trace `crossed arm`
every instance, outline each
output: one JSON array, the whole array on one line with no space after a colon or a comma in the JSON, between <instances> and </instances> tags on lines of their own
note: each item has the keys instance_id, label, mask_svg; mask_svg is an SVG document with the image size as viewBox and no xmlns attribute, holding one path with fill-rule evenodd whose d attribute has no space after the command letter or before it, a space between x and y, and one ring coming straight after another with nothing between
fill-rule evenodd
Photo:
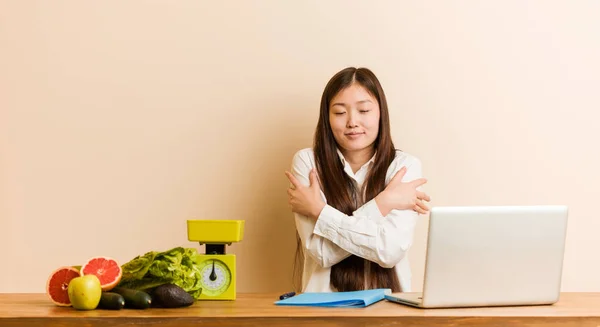
<instances>
[{"instance_id":1,"label":"crossed arm","mask_svg":"<svg viewBox=\"0 0 600 327\"><path fill-rule=\"evenodd\" d=\"M428 209L423 202L429 200L429 196L417 189L427 181L421 177L421 163L416 159L393 172L393 178L379 195L354 211L352 215L347 215L328 205L319 185L316 174L303 159L295 156L292 173L285 172L292 184L288 192L290 196L290 204L295 215L296 226L306 253L323 267L329 267L353 254L377 263L381 266L389 268L395 266L405 255L412 244L414 228L419 213L424 213Z\"/></svg>"}]
</instances>

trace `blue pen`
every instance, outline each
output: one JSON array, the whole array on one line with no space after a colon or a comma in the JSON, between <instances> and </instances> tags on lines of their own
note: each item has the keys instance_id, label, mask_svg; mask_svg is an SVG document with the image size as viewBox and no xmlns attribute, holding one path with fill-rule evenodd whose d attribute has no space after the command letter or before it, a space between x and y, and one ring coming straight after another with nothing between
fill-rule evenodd
<instances>
[{"instance_id":1,"label":"blue pen","mask_svg":"<svg viewBox=\"0 0 600 327\"><path fill-rule=\"evenodd\" d=\"M280 295L279 299L282 300L292 297L297 293L294 292L290 292Z\"/></svg>"}]
</instances>

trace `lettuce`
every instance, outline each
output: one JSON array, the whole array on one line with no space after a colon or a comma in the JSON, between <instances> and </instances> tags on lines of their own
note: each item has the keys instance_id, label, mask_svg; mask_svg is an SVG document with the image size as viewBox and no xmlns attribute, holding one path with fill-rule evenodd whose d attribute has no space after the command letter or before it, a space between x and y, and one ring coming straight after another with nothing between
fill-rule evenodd
<instances>
[{"instance_id":1,"label":"lettuce","mask_svg":"<svg viewBox=\"0 0 600 327\"><path fill-rule=\"evenodd\" d=\"M193 248L176 247L170 250L163 252L152 251L136 257L122 266L122 276L119 286L122 287L144 291L150 290L164 284L171 283L176 285L182 288L197 300L202 292L201 283L201 276L198 264L199 263L197 250Z\"/></svg>"}]
</instances>

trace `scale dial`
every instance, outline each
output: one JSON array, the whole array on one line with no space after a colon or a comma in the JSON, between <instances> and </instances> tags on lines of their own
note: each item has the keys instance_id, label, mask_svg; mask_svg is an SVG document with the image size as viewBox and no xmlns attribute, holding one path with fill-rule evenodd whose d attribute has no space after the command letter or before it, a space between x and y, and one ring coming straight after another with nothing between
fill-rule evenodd
<instances>
[{"instance_id":1,"label":"scale dial","mask_svg":"<svg viewBox=\"0 0 600 327\"><path fill-rule=\"evenodd\" d=\"M218 296L224 293L229 287L231 283L231 273L227 265L218 259L210 259L202 262L200 266L201 281L202 287L202 294L208 296Z\"/></svg>"}]
</instances>

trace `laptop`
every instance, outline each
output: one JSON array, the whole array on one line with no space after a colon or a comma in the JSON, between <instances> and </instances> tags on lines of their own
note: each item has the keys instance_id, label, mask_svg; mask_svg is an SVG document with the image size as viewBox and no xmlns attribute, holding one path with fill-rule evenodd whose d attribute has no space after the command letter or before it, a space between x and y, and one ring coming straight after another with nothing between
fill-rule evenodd
<instances>
[{"instance_id":1,"label":"laptop","mask_svg":"<svg viewBox=\"0 0 600 327\"><path fill-rule=\"evenodd\" d=\"M384 299L394 302L421 308L478 307L493 306L546 305L555 303L559 300L567 226L568 206L481 206L457 207L433 207L430 212L424 279L423 292L404 292L387 294Z\"/></svg>"}]
</instances>

